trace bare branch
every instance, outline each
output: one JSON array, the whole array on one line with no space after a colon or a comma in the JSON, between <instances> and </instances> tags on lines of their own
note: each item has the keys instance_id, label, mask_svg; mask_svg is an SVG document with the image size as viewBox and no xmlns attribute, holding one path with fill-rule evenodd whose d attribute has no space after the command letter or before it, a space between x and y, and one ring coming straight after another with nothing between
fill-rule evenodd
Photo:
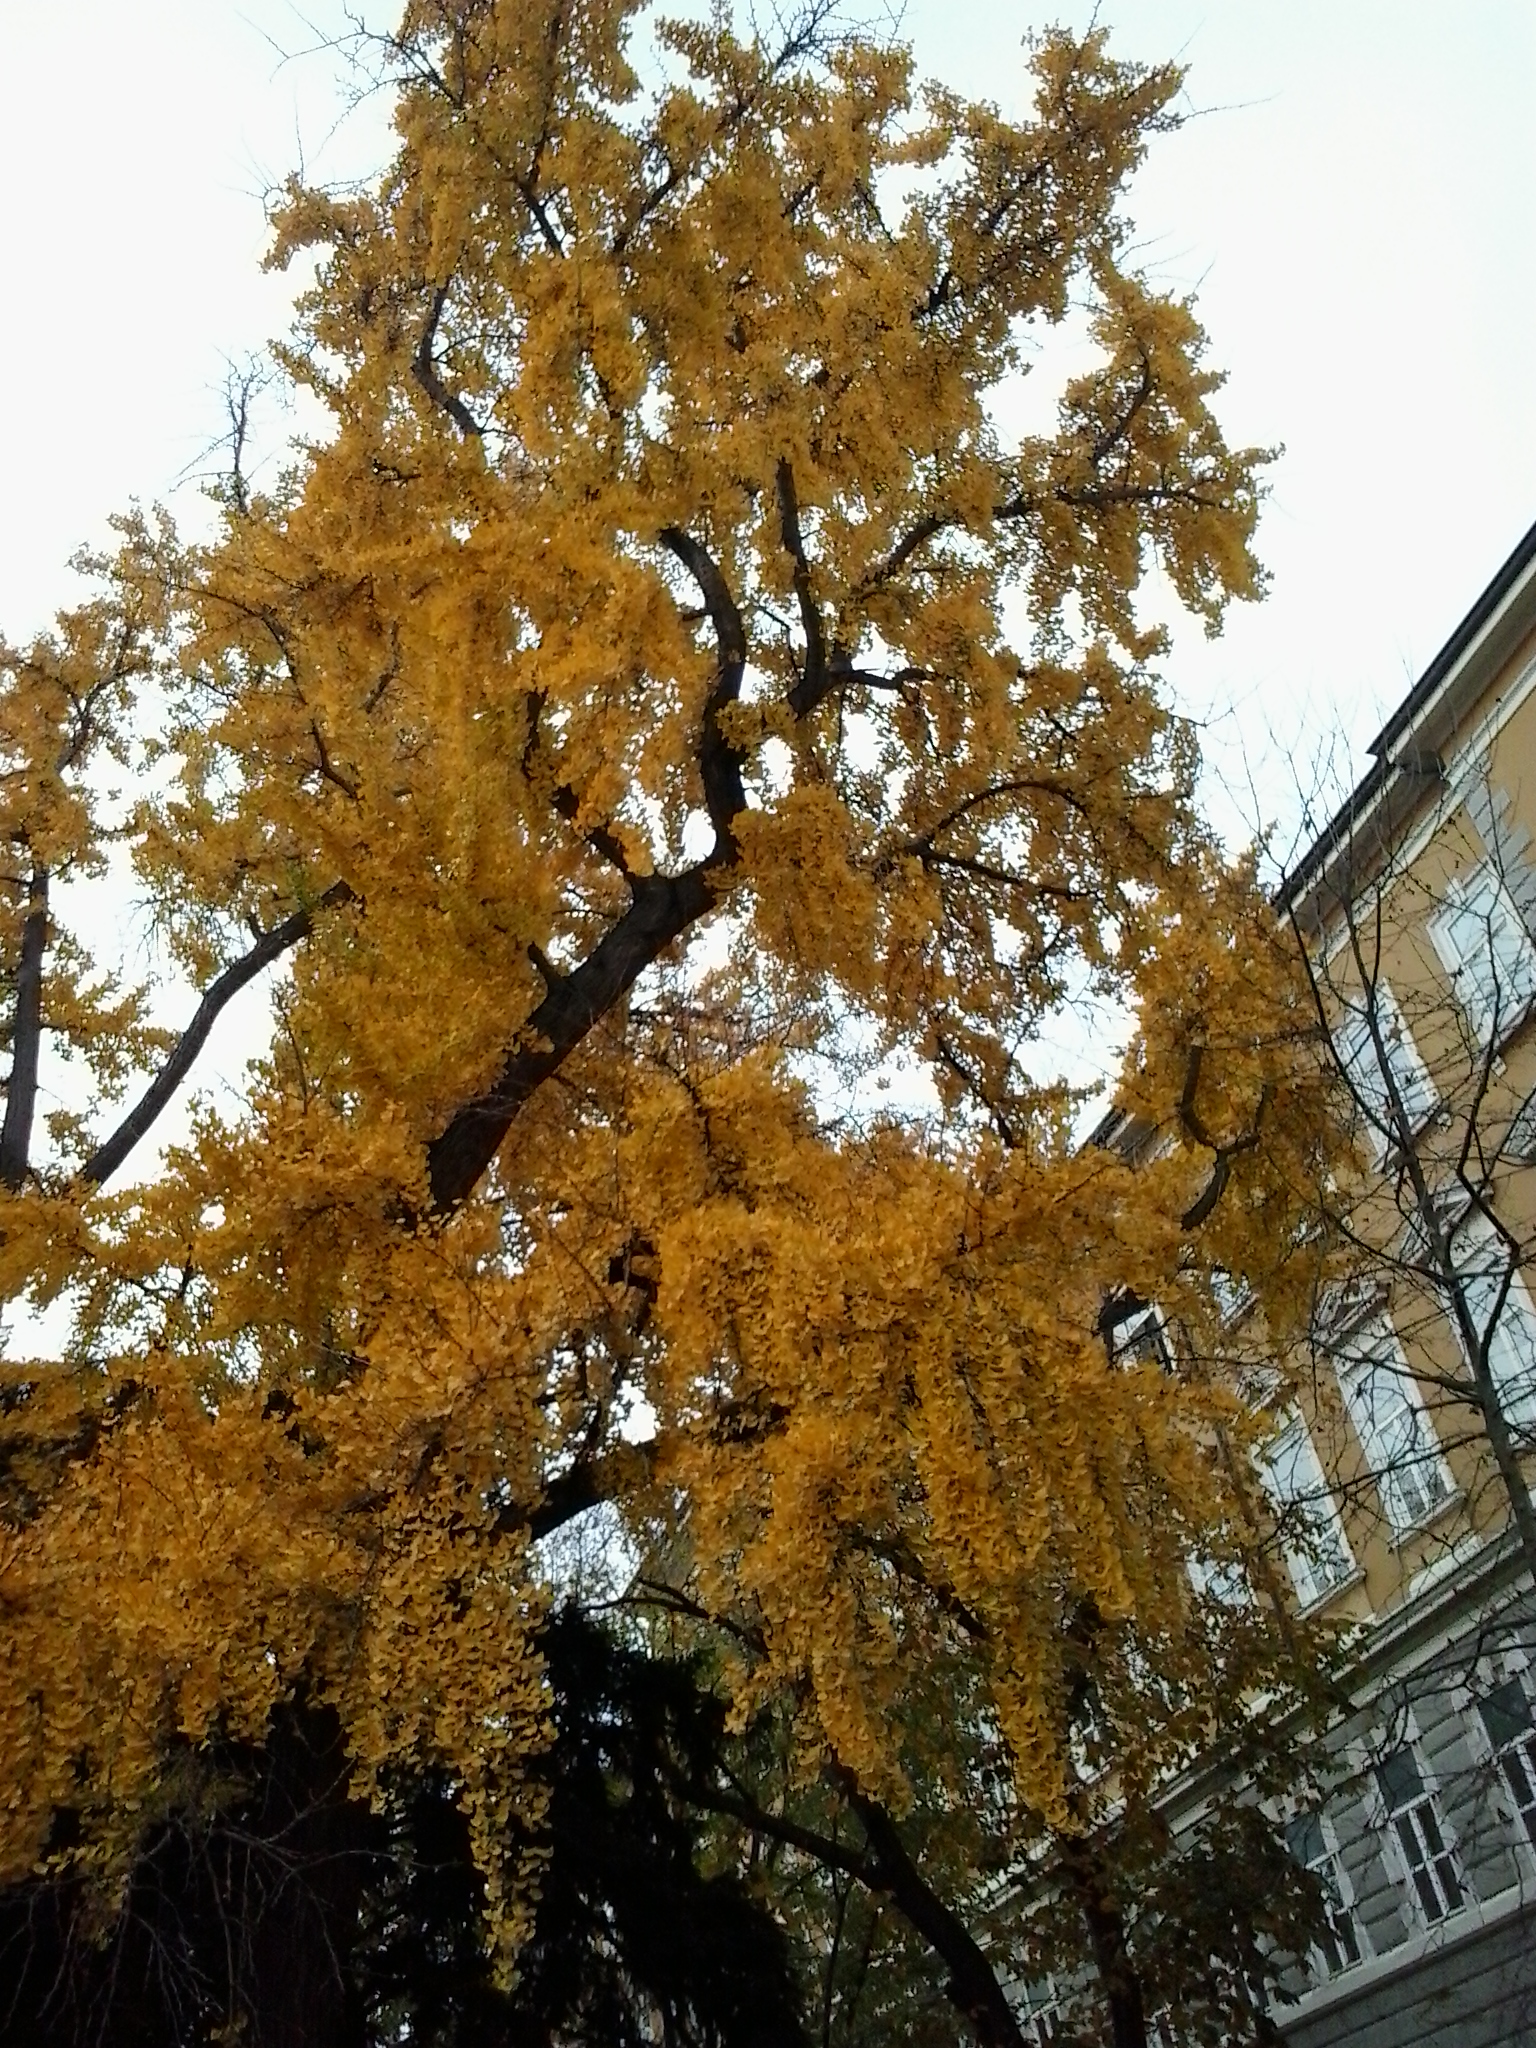
<instances>
[{"instance_id":1,"label":"bare branch","mask_svg":"<svg viewBox=\"0 0 1536 2048\"><path fill-rule=\"evenodd\" d=\"M308 935L313 928L315 911L355 900L352 889L339 881L321 897L315 908L300 909L265 933L250 950L224 970L207 989L192 1019L153 1081L115 1130L78 1171L78 1179L99 1188L111 1178L153 1126L193 1067L218 1017L231 999L285 952Z\"/></svg>"}]
</instances>

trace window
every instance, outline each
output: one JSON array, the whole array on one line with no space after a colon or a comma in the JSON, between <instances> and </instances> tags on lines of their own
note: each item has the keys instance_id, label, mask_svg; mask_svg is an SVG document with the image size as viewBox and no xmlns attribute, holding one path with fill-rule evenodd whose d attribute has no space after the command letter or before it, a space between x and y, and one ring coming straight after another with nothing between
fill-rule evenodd
<instances>
[{"instance_id":1,"label":"window","mask_svg":"<svg viewBox=\"0 0 1536 2048\"><path fill-rule=\"evenodd\" d=\"M1334 1503L1306 1428L1298 1416L1283 1428L1265 1452L1260 1467L1260 1478L1276 1509L1288 1566L1301 1604L1309 1607L1352 1577L1355 1567Z\"/></svg>"},{"instance_id":2,"label":"window","mask_svg":"<svg viewBox=\"0 0 1536 2048\"><path fill-rule=\"evenodd\" d=\"M1214 1267L1210 1276L1211 1289L1222 1319L1227 1324L1235 1323L1252 1305L1255 1298L1251 1284L1247 1279Z\"/></svg>"},{"instance_id":3,"label":"window","mask_svg":"<svg viewBox=\"0 0 1536 2048\"><path fill-rule=\"evenodd\" d=\"M1434 1109L1438 1097L1386 981L1378 978L1372 992L1355 995L1347 1002L1333 1040L1342 1069L1370 1125L1376 1154L1379 1160L1401 1136L1388 1085L1389 1075L1410 1127L1416 1129ZM1387 1062L1385 1073L1372 1036L1371 1020L1373 1012Z\"/></svg>"},{"instance_id":4,"label":"window","mask_svg":"<svg viewBox=\"0 0 1536 2048\"><path fill-rule=\"evenodd\" d=\"M1187 1573L1197 1597L1207 1598L1226 1608L1237 1608L1250 1605L1253 1597L1250 1582L1242 1564L1232 1560L1216 1560L1205 1551L1194 1551L1186 1559Z\"/></svg>"},{"instance_id":5,"label":"window","mask_svg":"<svg viewBox=\"0 0 1536 2048\"><path fill-rule=\"evenodd\" d=\"M1500 1773L1513 1801L1515 1815L1532 1846L1536 1848L1536 1730L1529 1701L1518 1678L1512 1678L1497 1686L1477 1704Z\"/></svg>"},{"instance_id":6,"label":"window","mask_svg":"<svg viewBox=\"0 0 1536 2048\"><path fill-rule=\"evenodd\" d=\"M1336 1369L1346 1405L1388 1517L1397 1531L1406 1531L1425 1521L1452 1494L1452 1484L1405 1358L1385 1317L1366 1322L1340 1341Z\"/></svg>"},{"instance_id":7,"label":"window","mask_svg":"<svg viewBox=\"0 0 1536 2048\"><path fill-rule=\"evenodd\" d=\"M1466 877L1449 884L1447 906L1430 922L1430 935L1455 990L1457 999L1480 1038L1487 1043L1503 1037L1536 995L1536 951L1517 908L1497 870L1487 862Z\"/></svg>"},{"instance_id":8,"label":"window","mask_svg":"<svg viewBox=\"0 0 1536 2048\"><path fill-rule=\"evenodd\" d=\"M1432 1795L1425 1786L1417 1759L1411 1747L1406 1745L1376 1769L1376 1778L1386 1812L1389 1831L1402 1859L1410 1887L1427 1923L1434 1924L1461 1906L1466 1896L1454 1852L1447 1838Z\"/></svg>"},{"instance_id":9,"label":"window","mask_svg":"<svg viewBox=\"0 0 1536 2048\"><path fill-rule=\"evenodd\" d=\"M1536 1089L1526 1098L1511 1120L1500 1149L1504 1158L1525 1162L1536 1161Z\"/></svg>"},{"instance_id":10,"label":"window","mask_svg":"<svg viewBox=\"0 0 1536 2048\"><path fill-rule=\"evenodd\" d=\"M1116 1365L1151 1364L1166 1372L1172 1370L1172 1357L1164 1318L1157 1307L1133 1302L1128 1296L1124 1301L1114 1302L1106 1321L1106 1338L1112 1363Z\"/></svg>"},{"instance_id":11,"label":"window","mask_svg":"<svg viewBox=\"0 0 1536 2048\"><path fill-rule=\"evenodd\" d=\"M1047 1978L1025 1988L1022 1994L1020 2015L1024 2040L1034 2048L1053 2048L1060 2038L1060 2008L1053 1979Z\"/></svg>"},{"instance_id":12,"label":"window","mask_svg":"<svg viewBox=\"0 0 1536 2048\"><path fill-rule=\"evenodd\" d=\"M1320 1814L1298 1815L1287 1828L1287 1843L1293 1858L1319 1879L1323 1902L1325 1929L1314 1955L1316 1962L1326 1974L1333 1975L1361 1960L1365 1939L1352 1910L1352 1895L1335 1848L1326 1833Z\"/></svg>"},{"instance_id":13,"label":"window","mask_svg":"<svg viewBox=\"0 0 1536 2048\"><path fill-rule=\"evenodd\" d=\"M1470 1216L1452 1239L1452 1260L1466 1306L1485 1346L1488 1366L1506 1421L1519 1434L1536 1435L1536 1308L1503 1238L1481 1214Z\"/></svg>"}]
</instances>

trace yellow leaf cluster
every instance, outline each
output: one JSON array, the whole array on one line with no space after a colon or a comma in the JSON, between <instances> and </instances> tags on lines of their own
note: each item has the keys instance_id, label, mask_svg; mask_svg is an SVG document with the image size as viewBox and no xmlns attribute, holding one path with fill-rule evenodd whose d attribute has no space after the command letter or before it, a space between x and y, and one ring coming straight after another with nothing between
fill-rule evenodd
<instances>
[{"instance_id":1,"label":"yellow leaf cluster","mask_svg":"<svg viewBox=\"0 0 1536 2048\"><path fill-rule=\"evenodd\" d=\"M362 1789L396 1766L443 1765L461 1788L488 1871L543 1731L538 1625L551 1595L537 1536L599 1500L633 1553L726 1631L736 1712L782 1706L804 1746L897 1800L913 1703L963 1681L1003 1734L1023 1806L1064 1816L1075 1781L1067 1712L1091 1612L1133 1723L1147 1644L1188 1698L1237 1668L1190 1605L1183 1552L1241 1528L1248 1492L1212 1446L1244 1431L1220 1373L1113 1366L1101 1332L1104 1303L1131 1293L1208 1332L1213 1265L1286 1286L1287 1146L1313 1142L1251 890L1211 855L1190 804L1193 746L1161 702L1136 595L1154 555L1197 614L1254 593L1258 454L1225 446L1195 317L1128 268L1120 195L1177 89L1176 73L1119 63L1100 33L1033 46L1034 114L1021 122L915 83L902 49L834 31L817 11L772 33L663 23L652 90L629 61L643 18L629 0L412 0L398 31L397 156L368 190L342 198L291 185L276 212L273 261L318 261L281 362L327 406L332 427L266 496L233 479L211 545L130 521L95 602L26 656L0 652L0 825L43 868L99 863L110 842L77 731L156 773L118 834L168 955L216 1012L233 980L281 960L270 1043L238 1108L202 1104L190 1139L154 1164L142 1143L201 1039L112 1136L111 1089L161 1056L132 995L94 980L55 905L40 1023L95 1059L105 1090L21 1162L0 1214L7 1291L73 1315L64 1363L10 1363L0 1390L0 1877L34 1866L65 1808L103 1869L119 1864L176 1746L257 1734L297 1688L338 1710ZM1069 1144L1065 1098L1031 1069L1031 1040L1084 981L1144 1007L1135 1101L1179 1142L1147 1172ZM989 395L1080 295L1092 300L1100 362L1065 390L1056 434L1006 446ZM839 1120L806 1079L866 1049L908 1061L943 1109ZM1206 1219L1184 1219L1246 1118L1262 1128ZM14 967L28 944L27 877L7 896L0 945ZM510 1944L537 1872L491 1902ZM1030 624L1012 646L1002 608L1022 591ZM1198 1125L1176 1120L1194 1047Z\"/></svg>"}]
</instances>

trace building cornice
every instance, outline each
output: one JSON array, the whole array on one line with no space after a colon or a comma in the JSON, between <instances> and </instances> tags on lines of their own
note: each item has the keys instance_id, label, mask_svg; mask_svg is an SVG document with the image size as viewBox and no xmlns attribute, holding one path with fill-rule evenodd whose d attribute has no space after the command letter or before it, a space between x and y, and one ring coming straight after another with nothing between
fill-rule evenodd
<instances>
[{"instance_id":1,"label":"building cornice","mask_svg":"<svg viewBox=\"0 0 1536 2048\"><path fill-rule=\"evenodd\" d=\"M1468 724L1471 711L1536 623L1536 526L1532 524L1370 744L1372 766L1292 868L1276 891L1276 907L1295 918L1305 932L1318 933L1337 902L1352 900L1362 883L1391 858L1416 815L1440 797L1446 754Z\"/></svg>"}]
</instances>

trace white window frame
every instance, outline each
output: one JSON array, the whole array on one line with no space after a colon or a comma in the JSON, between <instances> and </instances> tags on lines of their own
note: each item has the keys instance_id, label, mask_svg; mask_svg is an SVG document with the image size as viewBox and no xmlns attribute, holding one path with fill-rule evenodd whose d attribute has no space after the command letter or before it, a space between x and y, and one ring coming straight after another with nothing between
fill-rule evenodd
<instances>
[{"instance_id":1,"label":"white window frame","mask_svg":"<svg viewBox=\"0 0 1536 2048\"><path fill-rule=\"evenodd\" d=\"M1480 1212L1474 1211L1460 1225L1451 1240L1452 1265L1465 1303L1486 1344L1488 1368L1506 1421L1518 1436L1536 1441L1536 1307L1518 1264L1498 1231ZM1493 1309L1506 1272L1509 1282L1495 1323ZM1469 1271L1463 1259L1470 1250L1481 1262Z\"/></svg>"},{"instance_id":2,"label":"white window frame","mask_svg":"<svg viewBox=\"0 0 1536 2048\"><path fill-rule=\"evenodd\" d=\"M1332 1596L1355 1578L1358 1569L1345 1532L1341 1516L1303 1418L1295 1412L1285 1419L1258 1457L1260 1481L1275 1507L1287 1564L1302 1609L1309 1608ZM1304 1541L1297 1544L1286 1539L1285 1520L1301 1522Z\"/></svg>"},{"instance_id":3,"label":"white window frame","mask_svg":"<svg viewBox=\"0 0 1536 2048\"><path fill-rule=\"evenodd\" d=\"M1315 1820L1321 1846L1315 1855L1303 1859L1293 1841L1292 1850L1303 1867L1320 1879L1324 1893L1324 1914L1331 1938L1340 1959L1336 1961L1328 1951L1314 1943L1308 1957L1315 1978L1332 1979L1372 1957L1373 1951L1366 1927L1359 1913L1353 1884L1342 1858L1336 1832L1325 1811L1297 1817Z\"/></svg>"},{"instance_id":4,"label":"white window frame","mask_svg":"<svg viewBox=\"0 0 1536 2048\"><path fill-rule=\"evenodd\" d=\"M1109 1323L1106 1336L1112 1366L1122 1367L1132 1364L1156 1364L1161 1372L1172 1373L1174 1361L1166 1318L1156 1304L1144 1304L1128 1309Z\"/></svg>"},{"instance_id":5,"label":"white window frame","mask_svg":"<svg viewBox=\"0 0 1536 2048\"><path fill-rule=\"evenodd\" d=\"M1253 1591L1245 1566L1234 1560L1215 1560L1205 1550L1191 1551L1186 1560L1186 1572L1196 1595L1228 1610L1238 1610L1252 1605Z\"/></svg>"},{"instance_id":6,"label":"white window frame","mask_svg":"<svg viewBox=\"0 0 1536 2048\"><path fill-rule=\"evenodd\" d=\"M1501 1154L1507 1160L1525 1163L1536 1161L1536 1090L1532 1090L1510 1120L1500 1147Z\"/></svg>"},{"instance_id":7,"label":"white window frame","mask_svg":"<svg viewBox=\"0 0 1536 2048\"><path fill-rule=\"evenodd\" d=\"M1455 1487L1416 1380L1388 1317L1378 1314L1361 1322L1335 1343L1334 1365L1344 1402L1388 1518L1397 1534L1403 1535L1428 1523L1455 1497ZM1392 1406L1397 1411L1389 1428L1383 1410Z\"/></svg>"},{"instance_id":8,"label":"white window frame","mask_svg":"<svg viewBox=\"0 0 1536 2048\"><path fill-rule=\"evenodd\" d=\"M1438 1106L1439 1096L1388 983L1379 975L1372 988L1355 999L1345 996L1340 1018L1332 1034L1336 1057L1365 1116L1377 1165L1381 1164L1400 1141L1388 1087L1370 1031L1370 1014L1373 1006L1391 1073L1411 1131L1419 1130Z\"/></svg>"},{"instance_id":9,"label":"white window frame","mask_svg":"<svg viewBox=\"0 0 1536 2048\"><path fill-rule=\"evenodd\" d=\"M1479 1732L1487 1745L1487 1754L1496 1773L1501 1796L1508 1802L1510 1819L1527 1852L1536 1851L1536 1715L1528 1689L1519 1673L1511 1672L1501 1682L1483 1688L1473 1702ZM1509 1685L1519 1690L1527 1715L1525 1729L1496 1743L1481 1710L1485 1701Z\"/></svg>"},{"instance_id":10,"label":"white window frame","mask_svg":"<svg viewBox=\"0 0 1536 2048\"><path fill-rule=\"evenodd\" d=\"M1050 2048L1059 2040L1062 2015L1060 1995L1053 1975L1048 1972L1045 1977L1025 1986L1019 1997L1018 2014L1026 2041L1034 2048Z\"/></svg>"},{"instance_id":11,"label":"white window frame","mask_svg":"<svg viewBox=\"0 0 1536 2048\"><path fill-rule=\"evenodd\" d=\"M1454 1834L1439 1802L1437 1782L1427 1768L1417 1739L1411 1733L1392 1754L1410 1756L1421 1786L1417 1795L1390 1807L1380 1776L1390 1758L1372 1770L1372 1779L1381 1815L1382 1834L1390 1862L1395 1863L1405 1899L1419 1925L1432 1930L1474 1901Z\"/></svg>"},{"instance_id":12,"label":"white window frame","mask_svg":"<svg viewBox=\"0 0 1536 2048\"><path fill-rule=\"evenodd\" d=\"M1229 1328L1240 1321L1253 1306L1256 1298L1251 1282L1222 1268L1212 1268L1210 1279L1211 1291L1223 1324Z\"/></svg>"},{"instance_id":13,"label":"white window frame","mask_svg":"<svg viewBox=\"0 0 1536 2048\"><path fill-rule=\"evenodd\" d=\"M1502 1042L1536 1001L1536 946L1501 872L1491 859L1447 884L1447 904L1429 921L1429 935L1461 1006L1481 1043Z\"/></svg>"}]
</instances>

